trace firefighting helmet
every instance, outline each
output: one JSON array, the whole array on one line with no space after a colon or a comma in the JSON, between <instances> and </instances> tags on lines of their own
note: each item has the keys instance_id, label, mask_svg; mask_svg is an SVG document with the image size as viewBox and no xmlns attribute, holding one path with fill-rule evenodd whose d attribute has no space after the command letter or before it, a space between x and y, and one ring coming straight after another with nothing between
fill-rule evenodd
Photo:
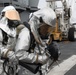
<instances>
[{"instance_id":1,"label":"firefighting helmet","mask_svg":"<svg viewBox=\"0 0 76 75\"><path fill-rule=\"evenodd\" d=\"M56 15L54 11L50 8L48 7L46 7L38 11L33 13L36 17L38 17L41 21L44 20L42 21L49 25L53 27L55 27L56 19Z\"/></svg>"},{"instance_id":2,"label":"firefighting helmet","mask_svg":"<svg viewBox=\"0 0 76 75\"><path fill-rule=\"evenodd\" d=\"M20 18L19 14L13 6L6 6L1 12L1 16L3 12L4 13L6 13L3 15L7 18L11 20L20 20Z\"/></svg>"}]
</instances>

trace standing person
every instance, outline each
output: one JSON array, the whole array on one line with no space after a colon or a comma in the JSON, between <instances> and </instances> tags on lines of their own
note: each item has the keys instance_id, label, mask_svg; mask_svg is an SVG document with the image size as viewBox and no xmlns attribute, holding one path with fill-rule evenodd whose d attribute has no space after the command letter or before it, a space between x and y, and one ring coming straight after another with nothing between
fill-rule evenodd
<instances>
[{"instance_id":1,"label":"standing person","mask_svg":"<svg viewBox=\"0 0 76 75\"><path fill-rule=\"evenodd\" d=\"M1 58L8 58L10 62L12 62L13 64L13 62L17 63L17 60L13 50L14 50L14 47L16 39L16 28L20 23L20 18L19 14L14 7L10 5L11 6L6 6L1 12L0 26L0 54ZM3 66L2 66L4 61L2 60L0 60L0 75L5 75L3 68Z\"/></svg>"},{"instance_id":2,"label":"standing person","mask_svg":"<svg viewBox=\"0 0 76 75\"><path fill-rule=\"evenodd\" d=\"M39 63L44 65L41 67L42 73L44 75L46 74L46 68L47 70L46 66L48 65L47 62L49 57L46 53L47 43L48 45L49 39L51 43L50 37L51 33L54 29L56 21L56 15L54 11L50 8L46 7L46 8L41 9L33 13L33 14L30 19L29 24L25 23L25 27L23 28L19 34L16 45L15 49L16 53L15 51L17 57L18 57L20 61L22 61L26 63ZM33 46L33 52L32 50L31 52L32 48L30 48L31 44L31 43L36 45L35 46L34 48ZM22 73L20 74L24 75L26 74L24 70L23 71L21 70ZM35 43L30 42L33 41L34 38L35 39ZM32 38L30 34L32 34L33 38ZM55 57L58 58L58 55ZM30 49L30 52L29 50Z\"/></svg>"},{"instance_id":3,"label":"standing person","mask_svg":"<svg viewBox=\"0 0 76 75\"><path fill-rule=\"evenodd\" d=\"M76 15L75 17L76 13L76 0L74 0L71 2L70 11L70 24L74 26L76 25ZM76 27L75 26L75 28L76 28Z\"/></svg>"}]
</instances>

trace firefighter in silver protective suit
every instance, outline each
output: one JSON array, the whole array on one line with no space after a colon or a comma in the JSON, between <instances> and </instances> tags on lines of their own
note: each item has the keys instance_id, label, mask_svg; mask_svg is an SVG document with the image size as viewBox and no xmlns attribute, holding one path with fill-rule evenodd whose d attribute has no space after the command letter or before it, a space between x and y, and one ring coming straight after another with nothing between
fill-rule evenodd
<instances>
[{"instance_id":1,"label":"firefighter in silver protective suit","mask_svg":"<svg viewBox=\"0 0 76 75\"><path fill-rule=\"evenodd\" d=\"M51 42L51 38L50 37L51 33L54 29L56 21L56 15L54 11L50 8L49 7L45 7L45 8L39 10L35 12L34 12L29 21L29 24L26 24L25 27L22 29L21 30L18 37L15 49L16 53L15 51L17 57L18 57L20 61L22 61L26 63L38 63L42 64L41 68L42 72L43 75L46 75L46 70L48 70L48 62L49 56L50 55L46 54L46 50L47 44ZM34 38L35 39L35 43L34 47L35 45L34 49L30 48L30 44L31 42ZM26 74L24 70L22 71L21 69L22 73L20 74L24 75ZM33 35L33 39L32 38L31 40L30 31ZM30 27L29 29L26 25L30 25ZM30 53L29 51L29 47L31 51Z\"/></svg>"},{"instance_id":2,"label":"firefighter in silver protective suit","mask_svg":"<svg viewBox=\"0 0 76 75\"><path fill-rule=\"evenodd\" d=\"M4 8L1 12L0 25L0 59L1 57L0 62L0 75L6 75L6 72L5 74L2 64L3 66L4 60L9 59L9 60L12 64L13 62L17 64L17 59L14 52L14 48L16 39L16 28L19 24L20 23L20 19L19 14L14 7L10 5L11 6L8 6L4 7Z\"/></svg>"}]
</instances>

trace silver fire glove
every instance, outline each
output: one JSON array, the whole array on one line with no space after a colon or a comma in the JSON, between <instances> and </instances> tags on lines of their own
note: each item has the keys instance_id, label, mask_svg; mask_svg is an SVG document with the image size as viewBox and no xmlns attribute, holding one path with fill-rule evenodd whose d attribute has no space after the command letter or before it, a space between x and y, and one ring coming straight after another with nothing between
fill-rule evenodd
<instances>
[{"instance_id":1,"label":"silver fire glove","mask_svg":"<svg viewBox=\"0 0 76 75\"><path fill-rule=\"evenodd\" d=\"M7 58L9 58L9 62L16 64L18 64L18 60L14 52L13 51L9 51L7 55Z\"/></svg>"}]
</instances>

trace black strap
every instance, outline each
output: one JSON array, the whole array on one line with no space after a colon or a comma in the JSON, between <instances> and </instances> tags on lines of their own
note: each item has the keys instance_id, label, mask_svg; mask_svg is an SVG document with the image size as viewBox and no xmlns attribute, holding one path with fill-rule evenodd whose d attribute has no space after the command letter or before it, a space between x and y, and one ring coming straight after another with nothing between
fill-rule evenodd
<instances>
[{"instance_id":1,"label":"black strap","mask_svg":"<svg viewBox=\"0 0 76 75\"><path fill-rule=\"evenodd\" d=\"M9 75L7 71L5 70L6 68L5 69L7 61L5 60L4 59L3 65L3 69L6 74Z\"/></svg>"},{"instance_id":2,"label":"black strap","mask_svg":"<svg viewBox=\"0 0 76 75\"><path fill-rule=\"evenodd\" d=\"M5 31L1 29L3 38L2 44L5 45L7 45L8 39L8 35Z\"/></svg>"},{"instance_id":3,"label":"black strap","mask_svg":"<svg viewBox=\"0 0 76 75\"><path fill-rule=\"evenodd\" d=\"M74 25L76 25L76 23L71 24Z\"/></svg>"},{"instance_id":4,"label":"black strap","mask_svg":"<svg viewBox=\"0 0 76 75\"><path fill-rule=\"evenodd\" d=\"M36 44L35 45L35 40L30 28L30 26L27 22L23 22L24 25L29 29L30 33L31 40L30 45L29 52L31 52L31 49L34 49Z\"/></svg>"}]
</instances>

